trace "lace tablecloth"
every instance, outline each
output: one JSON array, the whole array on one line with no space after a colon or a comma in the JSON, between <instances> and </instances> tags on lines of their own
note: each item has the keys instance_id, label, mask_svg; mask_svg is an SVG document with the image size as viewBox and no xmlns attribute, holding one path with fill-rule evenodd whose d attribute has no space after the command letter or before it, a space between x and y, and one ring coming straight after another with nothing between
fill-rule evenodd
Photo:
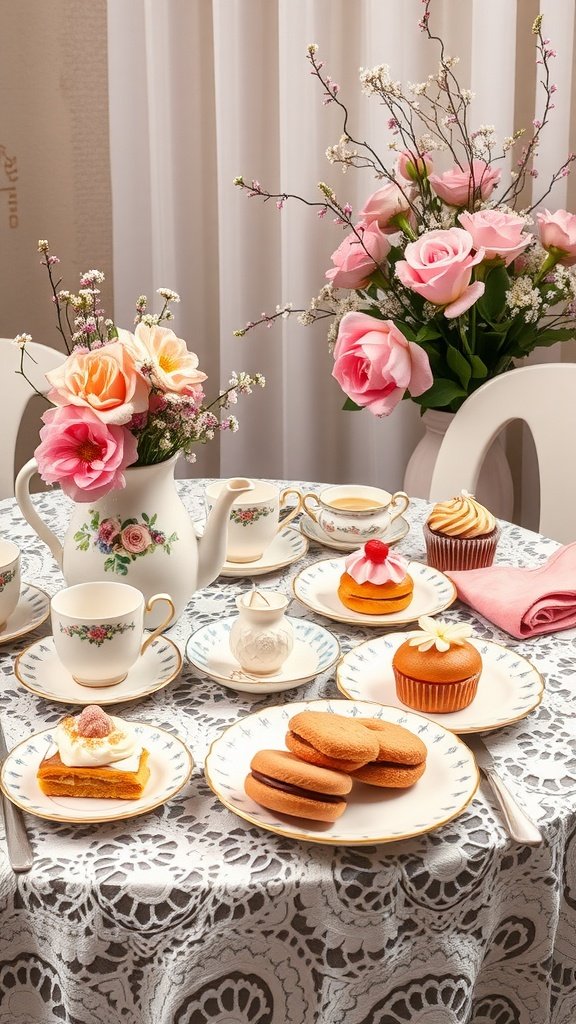
<instances>
[{"instance_id":1,"label":"lace tablecloth","mask_svg":"<svg viewBox=\"0 0 576 1024\"><path fill-rule=\"evenodd\" d=\"M576 761L575 630L516 645L546 677L543 704L526 719L489 736L488 744L502 773L546 835L543 847L529 848L511 842L485 783L466 812L434 833L386 846L343 848L301 843L258 830L220 805L203 779L202 763L211 740L224 726L270 703L337 695L333 671L298 690L260 700L239 695L198 676L186 665L179 679L122 714L178 732L189 744L197 764L190 783L175 799L145 817L87 828L26 818L36 860L29 875L13 876L0 841L0 1023L7 1024L312 1024L573 1024L576 1019ZM43 701L20 687L12 673L12 656L35 637L0 648L1 681L0 708L9 748L28 734L59 720L63 706ZM64 584L46 547L31 532L12 502L0 502L0 534L18 542L23 552L23 578L53 593ZM182 648L191 631L215 617L235 612L234 597L251 581L222 579L194 597L171 635ZM536 565L557 545L515 526L506 526L499 545L498 561ZM424 559L421 523L427 506L415 500L407 514L412 529L398 549L416 559ZM49 524L62 534L67 518L67 501L56 492L38 498ZM476 635L510 644L509 638L456 603L445 617L472 620ZM262 580L288 592L295 570L330 553L311 544L306 560ZM344 651L374 633L320 620L338 635ZM180 483L186 505L197 515L202 507L202 481ZM296 601L290 614L309 616ZM35 636L49 633L48 622Z\"/></svg>"}]
</instances>

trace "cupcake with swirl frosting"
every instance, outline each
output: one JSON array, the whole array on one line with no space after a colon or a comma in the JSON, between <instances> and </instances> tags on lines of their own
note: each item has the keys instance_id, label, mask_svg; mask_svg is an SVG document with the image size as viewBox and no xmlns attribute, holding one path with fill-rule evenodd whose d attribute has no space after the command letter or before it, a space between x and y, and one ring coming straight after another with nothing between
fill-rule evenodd
<instances>
[{"instance_id":1,"label":"cupcake with swirl frosting","mask_svg":"<svg viewBox=\"0 0 576 1024\"><path fill-rule=\"evenodd\" d=\"M500 531L495 517L468 492L462 491L460 495L449 500L435 505L424 527L428 564L442 571L476 569L492 565L494 558Z\"/></svg>"}]
</instances>

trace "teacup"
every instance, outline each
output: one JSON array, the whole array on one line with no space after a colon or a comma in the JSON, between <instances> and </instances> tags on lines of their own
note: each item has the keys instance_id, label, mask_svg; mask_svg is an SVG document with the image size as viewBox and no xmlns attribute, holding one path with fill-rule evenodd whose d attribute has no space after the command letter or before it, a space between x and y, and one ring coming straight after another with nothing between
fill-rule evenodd
<instances>
[{"instance_id":1,"label":"teacup","mask_svg":"<svg viewBox=\"0 0 576 1024\"><path fill-rule=\"evenodd\" d=\"M109 686L121 682L140 657L161 632L171 623L175 616L175 608L171 597L166 594L156 594L146 602L142 593L133 586L117 582L89 582L63 589L51 599L51 618L54 642L57 654L64 667L71 673L76 682L86 686ZM156 602L166 601L170 609L166 620L143 640L145 610L149 613Z\"/></svg>"},{"instance_id":2,"label":"teacup","mask_svg":"<svg viewBox=\"0 0 576 1024\"><path fill-rule=\"evenodd\" d=\"M362 485L335 485L323 489L318 495L311 493L304 495L303 502L305 511L332 539L345 543L353 543L357 541L359 546L371 539L385 539L392 523L407 509L410 500L405 492L399 491L393 494L377 487ZM308 506L312 500L317 506L314 510Z\"/></svg>"},{"instance_id":3,"label":"teacup","mask_svg":"<svg viewBox=\"0 0 576 1024\"><path fill-rule=\"evenodd\" d=\"M0 630L5 626L8 618L15 610L19 600L20 592L20 552L17 546L12 541L0 540Z\"/></svg>"},{"instance_id":4,"label":"teacup","mask_svg":"<svg viewBox=\"0 0 576 1024\"><path fill-rule=\"evenodd\" d=\"M276 485L267 482L255 480L253 489L242 494L234 501L229 516L227 548L227 561L243 563L255 561L261 557L278 532L291 522L302 509L302 495L297 489L287 489L281 492ZM210 510L225 482L218 482L207 486L206 491L206 503ZM289 495L295 495L298 503L280 520L280 511Z\"/></svg>"}]
</instances>

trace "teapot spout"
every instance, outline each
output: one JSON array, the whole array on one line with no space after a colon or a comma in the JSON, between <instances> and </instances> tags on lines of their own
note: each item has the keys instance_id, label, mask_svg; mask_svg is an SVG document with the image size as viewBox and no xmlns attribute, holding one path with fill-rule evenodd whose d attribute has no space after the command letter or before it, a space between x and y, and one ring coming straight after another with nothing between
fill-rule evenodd
<instances>
[{"instance_id":1,"label":"teapot spout","mask_svg":"<svg viewBox=\"0 0 576 1024\"><path fill-rule=\"evenodd\" d=\"M225 483L208 517L204 534L199 542L198 580L197 585L198 589L208 586L219 574L226 559L229 515L232 504L241 494L254 489L254 482L246 478L232 478Z\"/></svg>"}]
</instances>

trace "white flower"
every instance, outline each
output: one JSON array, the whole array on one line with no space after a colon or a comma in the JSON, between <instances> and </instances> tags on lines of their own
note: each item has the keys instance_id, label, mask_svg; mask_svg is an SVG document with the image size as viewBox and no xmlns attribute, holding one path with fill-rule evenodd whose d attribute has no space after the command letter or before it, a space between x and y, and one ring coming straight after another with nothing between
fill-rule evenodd
<instances>
[{"instance_id":1,"label":"white flower","mask_svg":"<svg viewBox=\"0 0 576 1024\"><path fill-rule=\"evenodd\" d=\"M23 350L27 344L32 341L32 336L29 334L23 333L15 336L11 344L13 344Z\"/></svg>"},{"instance_id":2,"label":"white flower","mask_svg":"<svg viewBox=\"0 0 576 1024\"><path fill-rule=\"evenodd\" d=\"M420 630L409 641L409 646L417 646L420 652L425 652L435 647L437 651L444 653L448 651L452 645L462 645L468 636L472 636L472 629L470 625L465 623L450 624L442 620L436 620L429 616L421 616L418 620Z\"/></svg>"}]
</instances>

